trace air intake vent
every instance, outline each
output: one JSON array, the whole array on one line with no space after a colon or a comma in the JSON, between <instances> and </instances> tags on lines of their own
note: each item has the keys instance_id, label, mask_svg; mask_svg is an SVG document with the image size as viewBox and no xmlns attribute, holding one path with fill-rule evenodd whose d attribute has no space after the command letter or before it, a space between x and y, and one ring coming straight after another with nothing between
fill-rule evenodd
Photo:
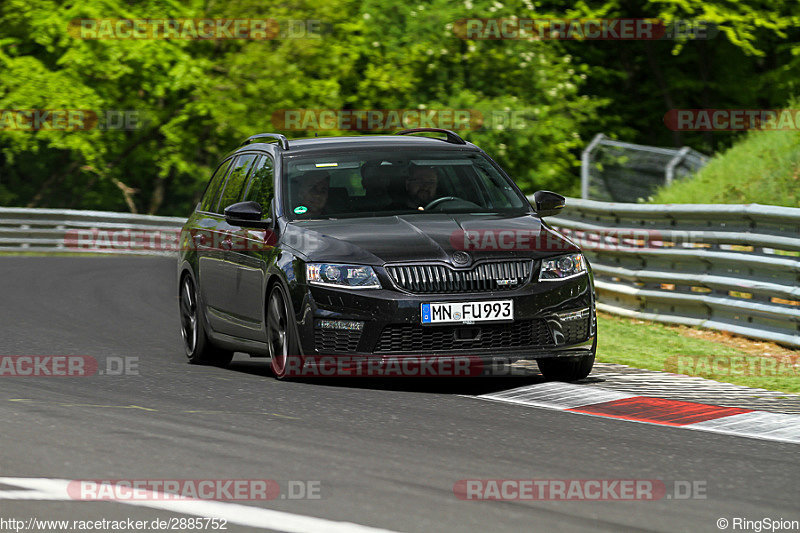
<instances>
[{"instance_id":1,"label":"air intake vent","mask_svg":"<svg viewBox=\"0 0 800 533\"><path fill-rule=\"evenodd\" d=\"M465 328L461 326L423 326L418 324L392 325L386 326L382 332L375 349L375 353L432 352L449 351L459 353L469 350L481 349L485 350L515 348L532 349L553 345L554 343L548 327L543 319L500 324L489 324ZM467 335L459 334L468 329Z\"/></svg>"},{"instance_id":2,"label":"air intake vent","mask_svg":"<svg viewBox=\"0 0 800 533\"><path fill-rule=\"evenodd\" d=\"M358 344L361 337L362 331L358 330L345 330L315 329L315 349L319 354L326 355L341 353L351 354L357 350Z\"/></svg>"}]
</instances>

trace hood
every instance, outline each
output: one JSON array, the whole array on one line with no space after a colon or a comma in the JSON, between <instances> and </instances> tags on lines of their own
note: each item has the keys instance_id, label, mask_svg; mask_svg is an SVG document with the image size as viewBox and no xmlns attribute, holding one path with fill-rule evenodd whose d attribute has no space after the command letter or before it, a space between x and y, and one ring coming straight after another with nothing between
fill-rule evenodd
<instances>
[{"instance_id":1,"label":"hood","mask_svg":"<svg viewBox=\"0 0 800 533\"><path fill-rule=\"evenodd\" d=\"M571 242L542 223L540 219L529 214L509 216L494 214L483 215L469 214L412 214L387 217L372 217L330 220L293 221L286 226L283 240L288 245L302 253L311 261L346 262L357 264L382 265L386 263L440 261L459 266L468 266L453 262L453 254L459 250L467 252L471 258L468 264L485 259L509 259L538 258L578 250Z\"/></svg>"}]
</instances>

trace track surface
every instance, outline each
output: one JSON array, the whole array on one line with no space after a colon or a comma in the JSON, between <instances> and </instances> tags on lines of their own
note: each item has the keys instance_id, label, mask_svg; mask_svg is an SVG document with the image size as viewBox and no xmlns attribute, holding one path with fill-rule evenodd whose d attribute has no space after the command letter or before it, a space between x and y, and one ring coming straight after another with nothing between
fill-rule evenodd
<instances>
[{"instance_id":1,"label":"track surface","mask_svg":"<svg viewBox=\"0 0 800 533\"><path fill-rule=\"evenodd\" d=\"M434 380L279 382L271 378L266 361L238 355L228 370L186 364L179 339L174 260L166 258L1 257L0 355L90 355L102 362L108 357L138 357L138 375L73 378L0 378L0 477L83 479L275 479L283 486L288 480L320 480L321 500L243 502L247 505L401 531L717 531L717 518L800 519L800 465L797 445L696 432L482 401L466 397L542 381L539 377L473 380ZM471 479L661 479L670 487L674 479L706 482L707 499L636 502L462 502L452 494L455 481ZM148 519L183 515L114 503L0 500L0 518ZM229 531L249 529L230 524Z\"/></svg>"}]
</instances>

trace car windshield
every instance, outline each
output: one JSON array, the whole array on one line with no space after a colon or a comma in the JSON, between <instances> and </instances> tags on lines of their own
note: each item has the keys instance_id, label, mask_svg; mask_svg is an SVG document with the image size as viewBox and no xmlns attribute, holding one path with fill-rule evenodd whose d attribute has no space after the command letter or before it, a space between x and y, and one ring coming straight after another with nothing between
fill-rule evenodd
<instances>
[{"instance_id":1,"label":"car windshield","mask_svg":"<svg viewBox=\"0 0 800 533\"><path fill-rule=\"evenodd\" d=\"M291 218L304 219L337 218L367 216L389 216L403 214L524 212L530 208L527 201L482 153L475 152L395 150L297 156L288 159L284 176L288 180L286 210Z\"/></svg>"}]
</instances>

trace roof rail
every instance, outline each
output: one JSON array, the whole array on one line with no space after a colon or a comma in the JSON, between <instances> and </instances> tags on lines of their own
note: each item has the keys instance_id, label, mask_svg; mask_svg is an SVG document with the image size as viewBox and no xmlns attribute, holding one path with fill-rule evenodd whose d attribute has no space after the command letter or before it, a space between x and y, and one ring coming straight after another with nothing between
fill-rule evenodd
<instances>
[{"instance_id":1,"label":"roof rail","mask_svg":"<svg viewBox=\"0 0 800 533\"><path fill-rule=\"evenodd\" d=\"M287 138L283 134L267 133L261 133L248 137L240 146L244 146L258 139L263 138L269 138L276 139L281 148L285 150L289 150L289 146Z\"/></svg>"},{"instance_id":2,"label":"roof rail","mask_svg":"<svg viewBox=\"0 0 800 533\"><path fill-rule=\"evenodd\" d=\"M467 143L458 135L452 131L444 129L438 128L432 128L422 127L420 128L416 128L404 130L396 133L398 135L403 135L416 133L423 132L427 132L446 133L446 142L463 145Z\"/></svg>"}]
</instances>

